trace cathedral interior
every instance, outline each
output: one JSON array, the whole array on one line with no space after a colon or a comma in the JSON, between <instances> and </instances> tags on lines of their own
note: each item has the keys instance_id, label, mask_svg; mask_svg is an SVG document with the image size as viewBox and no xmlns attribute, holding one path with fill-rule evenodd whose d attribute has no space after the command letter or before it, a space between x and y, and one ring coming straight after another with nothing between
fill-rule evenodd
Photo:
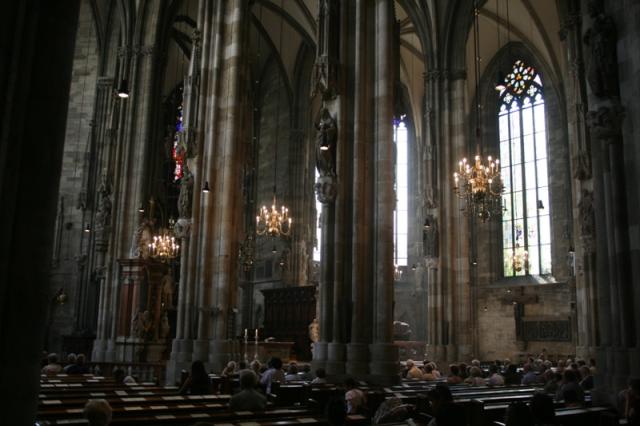
<instances>
[{"instance_id":1,"label":"cathedral interior","mask_svg":"<svg viewBox=\"0 0 640 426\"><path fill-rule=\"evenodd\" d=\"M231 360L277 355L325 369L330 378L352 376L378 383L394 382L401 360L429 358L443 364L474 359L524 361L532 354L596 360L599 385L612 395L640 372L640 215L632 209L639 206L640 118L640 3L633 0L72 0L63 3L39 1L6 4L2 28L0 167L0 384L1 410L20 409L14 424L34 424L42 352L84 353L93 364L151 365L165 383L175 383L194 360L202 360L210 371L219 371Z\"/></svg>"}]
</instances>

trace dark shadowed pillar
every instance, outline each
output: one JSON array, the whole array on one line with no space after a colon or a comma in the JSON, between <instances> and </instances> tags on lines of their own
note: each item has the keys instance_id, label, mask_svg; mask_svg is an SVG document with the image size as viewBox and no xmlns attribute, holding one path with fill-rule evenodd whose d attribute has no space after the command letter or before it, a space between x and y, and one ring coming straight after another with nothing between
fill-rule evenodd
<instances>
[{"instance_id":1,"label":"dark shadowed pillar","mask_svg":"<svg viewBox=\"0 0 640 426\"><path fill-rule=\"evenodd\" d=\"M0 414L2 425L34 425L38 399L40 360L48 308L51 298L48 283L53 241L53 232L64 141L71 72L80 1L70 0L62 7L55 1L8 2L4 6L0 28L0 93L2 99L0 110L0 221L0 355Z\"/></svg>"}]
</instances>

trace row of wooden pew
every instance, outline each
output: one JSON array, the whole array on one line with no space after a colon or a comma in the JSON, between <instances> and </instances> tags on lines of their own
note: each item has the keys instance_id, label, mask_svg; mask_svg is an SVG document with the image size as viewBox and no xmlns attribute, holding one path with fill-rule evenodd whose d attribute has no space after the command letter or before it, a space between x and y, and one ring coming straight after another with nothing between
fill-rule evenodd
<instances>
[{"instance_id":1,"label":"row of wooden pew","mask_svg":"<svg viewBox=\"0 0 640 426\"><path fill-rule=\"evenodd\" d=\"M229 394L193 395L179 395L177 386L161 386L148 382L136 384L116 384L112 379L98 376L66 376L42 377L38 416L38 423L43 426L84 423L83 408L88 398L101 398L107 400L113 409L113 424L168 425L191 425L198 421L205 421L220 425L251 424L255 426L276 424L328 424L323 417L324 409L331 398L344 398L344 388L333 385L312 386L306 383L289 383L273 386L268 408L265 412L232 411L228 408ZM509 403L519 401L528 402L539 388L531 386L493 387L450 386L455 402L464 410L469 426L491 426L503 420ZM371 387L361 381L360 386L367 394L368 406L365 411L370 417L387 398L399 398L402 402L416 406L415 413L430 413L431 408L426 394L438 383L421 381L405 381L397 385L382 387ZM562 425L599 425L599 419L604 416L615 418L606 407L586 407L582 409L565 409L559 400L556 404L556 414ZM350 425L369 424L370 420L366 415L353 415L346 420Z\"/></svg>"}]
</instances>

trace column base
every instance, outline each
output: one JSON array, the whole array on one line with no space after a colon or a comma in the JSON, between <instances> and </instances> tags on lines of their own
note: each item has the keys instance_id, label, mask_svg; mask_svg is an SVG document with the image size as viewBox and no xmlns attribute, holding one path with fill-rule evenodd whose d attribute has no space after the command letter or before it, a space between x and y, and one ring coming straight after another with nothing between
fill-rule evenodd
<instances>
[{"instance_id":1,"label":"column base","mask_svg":"<svg viewBox=\"0 0 640 426\"><path fill-rule=\"evenodd\" d=\"M326 363L326 368L327 374L334 375L341 375L345 373L346 344L342 343L328 343L328 359Z\"/></svg>"},{"instance_id":2,"label":"column base","mask_svg":"<svg viewBox=\"0 0 640 426\"><path fill-rule=\"evenodd\" d=\"M361 376L368 374L369 370L369 348L368 344L360 343L352 343L347 346L347 352L346 373L350 375Z\"/></svg>"},{"instance_id":3,"label":"column base","mask_svg":"<svg viewBox=\"0 0 640 426\"><path fill-rule=\"evenodd\" d=\"M313 344L313 358L311 363L313 371L319 368L326 369L326 365L328 357L328 342L317 342Z\"/></svg>"},{"instance_id":4,"label":"column base","mask_svg":"<svg viewBox=\"0 0 640 426\"><path fill-rule=\"evenodd\" d=\"M114 339L108 339L107 342L106 349L104 353L104 361L107 362L116 362L116 343Z\"/></svg>"},{"instance_id":5,"label":"column base","mask_svg":"<svg viewBox=\"0 0 640 426\"><path fill-rule=\"evenodd\" d=\"M203 362L207 362L209 353L209 340L193 340L193 347L192 360L194 361L199 360Z\"/></svg>"},{"instance_id":6,"label":"column base","mask_svg":"<svg viewBox=\"0 0 640 426\"><path fill-rule=\"evenodd\" d=\"M91 356L91 361L96 362L104 362L105 358L105 353L107 342L103 339L95 339L93 345Z\"/></svg>"},{"instance_id":7,"label":"column base","mask_svg":"<svg viewBox=\"0 0 640 426\"><path fill-rule=\"evenodd\" d=\"M215 372L221 372L230 360L234 359L234 342L230 340L211 340L209 343L209 353L208 360L210 369Z\"/></svg>"},{"instance_id":8,"label":"column base","mask_svg":"<svg viewBox=\"0 0 640 426\"><path fill-rule=\"evenodd\" d=\"M370 345L371 360L369 366L370 374L373 376L390 376L398 377L399 369L399 360L398 349L393 343L375 343Z\"/></svg>"}]
</instances>

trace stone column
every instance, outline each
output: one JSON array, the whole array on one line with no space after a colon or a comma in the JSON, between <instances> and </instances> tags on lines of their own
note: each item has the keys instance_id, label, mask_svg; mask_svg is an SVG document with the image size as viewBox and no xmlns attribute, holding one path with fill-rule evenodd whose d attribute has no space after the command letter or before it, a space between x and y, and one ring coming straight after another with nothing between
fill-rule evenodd
<instances>
[{"instance_id":1,"label":"stone column","mask_svg":"<svg viewBox=\"0 0 640 426\"><path fill-rule=\"evenodd\" d=\"M321 229L322 235L320 253L320 278L319 282L320 310L318 319L320 330L320 341L315 343L313 347L313 362L314 368L327 367L328 355L328 342L332 341L333 325L333 291L334 261L333 256L335 215L334 204L336 195L335 176L320 176L315 185L316 196L322 205L321 220Z\"/></svg>"},{"instance_id":2,"label":"stone column","mask_svg":"<svg viewBox=\"0 0 640 426\"><path fill-rule=\"evenodd\" d=\"M211 163L215 157L218 121L218 104L222 99L214 94L221 82L221 70L223 62L224 6L223 2L205 2L204 18L201 25L203 29L203 43L201 103L202 107L198 122L202 124L202 137L198 139L200 143L198 147L199 154L195 183L196 193L194 197L193 214L194 218L193 231L194 236L192 244L189 271L195 286L194 297L197 313L197 329L193 349L192 359L204 361L208 360L211 316L210 308L211 278L213 227L213 210L218 195L213 191L207 193L201 192L206 181L213 188L215 184L215 168Z\"/></svg>"},{"instance_id":3,"label":"stone column","mask_svg":"<svg viewBox=\"0 0 640 426\"><path fill-rule=\"evenodd\" d=\"M241 90L246 78L246 67L243 61L247 40L247 31L248 1L236 0L227 4L225 21L224 55L225 59L220 88L224 87L223 98L227 100L218 112L218 120L222 123L218 128L218 139L212 142L219 144L214 164L217 172L215 181L214 192L220 195L219 201L214 207L214 239L205 243L213 246L213 259L208 260L213 264L211 304L213 321L209 345L209 362L211 368L221 370L237 350L233 346L230 323L237 308L237 276L238 228L241 220L242 194L242 177L240 167L240 146L235 137L240 134L242 125L240 109L245 93Z\"/></svg>"},{"instance_id":4,"label":"stone column","mask_svg":"<svg viewBox=\"0 0 640 426\"><path fill-rule=\"evenodd\" d=\"M394 21L393 4L390 0L377 0L375 4L375 26L377 35L375 45L376 56L375 63L375 87L374 91L376 110L374 144L375 155L374 166L374 249L373 304L374 308L373 323L373 338L370 348L371 352L370 371L372 375L390 378L397 374L398 362L398 349L393 343L393 301L394 297L393 250L393 212L395 203L394 184L393 116L394 67L392 49Z\"/></svg>"},{"instance_id":5,"label":"stone column","mask_svg":"<svg viewBox=\"0 0 640 426\"><path fill-rule=\"evenodd\" d=\"M370 293L368 284L371 280L370 260L372 256L372 247L370 235L372 230L372 179L371 170L368 166L373 158L371 144L367 142L371 139L370 124L371 110L367 87L371 80L369 55L367 55L367 0L356 0L355 50L355 72L357 76L354 83L354 145L352 198L353 202L352 226L353 231L352 244L352 299L351 339L347 349L346 373L353 375L365 375L368 371L370 333L365 325L368 321L367 308L370 304Z\"/></svg>"}]
</instances>

